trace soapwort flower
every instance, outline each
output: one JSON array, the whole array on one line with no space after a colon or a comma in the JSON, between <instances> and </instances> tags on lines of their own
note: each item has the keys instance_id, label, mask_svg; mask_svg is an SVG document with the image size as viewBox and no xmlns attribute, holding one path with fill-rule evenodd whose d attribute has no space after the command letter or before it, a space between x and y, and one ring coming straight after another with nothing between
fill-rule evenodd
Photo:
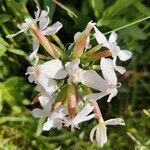
<instances>
[{"instance_id":1,"label":"soapwort flower","mask_svg":"<svg viewBox=\"0 0 150 150\"><path fill-rule=\"evenodd\" d=\"M26 18L24 23L18 25L16 26L20 29L17 33L6 36L8 38L14 37L15 36L21 33L26 33L26 35L29 30L33 38L33 44L32 49L33 47L33 52L29 55L29 59L32 60L35 58L35 66L37 63L39 58L38 58L37 54L40 44L38 38L32 33L32 29L33 27L36 28L38 24L40 34L42 34L47 36L55 34L62 28L62 24L58 21L52 25L50 26L48 26L50 21L48 16L49 12L49 7L47 7L47 11L43 10L40 10L38 6L37 9L37 11L33 14L35 14L35 18Z\"/></svg>"},{"instance_id":2,"label":"soapwort flower","mask_svg":"<svg viewBox=\"0 0 150 150\"><path fill-rule=\"evenodd\" d=\"M47 36L55 34L62 28L62 24L58 21L50 26L48 26L50 22L48 15L49 13L49 7L47 7L47 11L44 10L40 11L39 7L37 7L37 11L35 13L35 20L39 22L38 23L39 29L42 34ZM37 63L38 60L38 58L37 54L40 44L37 38L33 35L33 51L30 55L29 57L32 61L35 57Z\"/></svg>"},{"instance_id":3,"label":"soapwort flower","mask_svg":"<svg viewBox=\"0 0 150 150\"><path fill-rule=\"evenodd\" d=\"M32 111L32 115L37 118L45 116L46 117L47 117L51 114L52 104L54 101L54 97L45 95L41 95L43 96L38 97L38 99L42 108L43 109L37 108L33 109Z\"/></svg>"},{"instance_id":4,"label":"soapwort flower","mask_svg":"<svg viewBox=\"0 0 150 150\"><path fill-rule=\"evenodd\" d=\"M67 72L69 77L68 78L68 82L69 84L72 83L82 82L83 78L83 74L84 70L79 67L80 61L80 59L76 59L70 62L68 62L65 64L65 68Z\"/></svg>"},{"instance_id":5,"label":"soapwort flower","mask_svg":"<svg viewBox=\"0 0 150 150\"><path fill-rule=\"evenodd\" d=\"M90 70L84 72L83 82L82 83L87 86L95 89L102 92L98 93L96 93L87 95L85 98L91 100L97 100L107 95L109 95L107 102L110 102L113 97L117 95L118 91L117 88L120 87L120 83L117 82L117 78L115 72L114 73L113 63L111 59L107 58L102 58L101 60L101 64L100 64L102 72L104 79L100 76L98 75L96 71Z\"/></svg>"},{"instance_id":6,"label":"soapwort flower","mask_svg":"<svg viewBox=\"0 0 150 150\"><path fill-rule=\"evenodd\" d=\"M95 117L95 114L90 114L93 110L93 106L89 105L91 104L86 104L80 112L72 119L68 118L64 118L64 124L66 125L63 125L67 127L71 126L71 131L74 131L74 128L79 128L79 124L86 121L90 120Z\"/></svg>"},{"instance_id":7,"label":"soapwort flower","mask_svg":"<svg viewBox=\"0 0 150 150\"><path fill-rule=\"evenodd\" d=\"M66 77L67 75L67 74L62 65L62 62L58 59L53 59L35 67L31 66L33 67L28 67L27 70L26 75L29 75L28 79L32 84L32 82L36 83L39 89L43 90L49 95L53 94L58 88L57 83L54 79L62 79Z\"/></svg>"},{"instance_id":8,"label":"soapwort flower","mask_svg":"<svg viewBox=\"0 0 150 150\"><path fill-rule=\"evenodd\" d=\"M50 115L49 115L47 120L43 125L43 131L48 131L52 128L54 128L61 129L63 124L63 120L66 116L67 114L68 116L68 112L66 107L64 106L60 106L58 107L54 110L52 111Z\"/></svg>"},{"instance_id":9,"label":"soapwort flower","mask_svg":"<svg viewBox=\"0 0 150 150\"><path fill-rule=\"evenodd\" d=\"M122 74L124 74L126 70L125 68L121 66L117 66L116 63L117 58L118 56L121 61L125 61L131 58L132 57L132 53L130 51L126 50L121 50L117 43L117 34L114 32L110 33L112 34L110 35L108 41L105 36L105 35L98 30L95 25L95 23L90 23L92 24L95 31L94 36L95 34L96 39L99 44L103 44L103 46L108 48L111 51L113 59L114 68L119 72Z\"/></svg>"},{"instance_id":10,"label":"soapwort flower","mask_svg":"<svg viewBox=\"0 0 150 150\"><path fill-rule=\"evenodd\" d=\"M91 130L90 137L91 141L94 142L94 137L98 145L99 144L102 148L103 146L107 141L107 127L105 126L110 125L125 125L124 120L120 118L111 119L104 121L101 117L100 120L98 124Z\"/></svg>"},{"instance_id":11,"label":"soapwort flower","mask_svg":"<svg viewBox=\"0 0 150 150\"><path fill-rule=\"evenodd\" d=\"M35 20L31 18L27 18L24 20L26 21L21 24L19 24L16 26L20 29L17 33L5 36L8 38L11 38L21 33L23 33L27 34L28 29L29 31L30 26L36 23L36 20Z\"/></svg>"}]
</instances>

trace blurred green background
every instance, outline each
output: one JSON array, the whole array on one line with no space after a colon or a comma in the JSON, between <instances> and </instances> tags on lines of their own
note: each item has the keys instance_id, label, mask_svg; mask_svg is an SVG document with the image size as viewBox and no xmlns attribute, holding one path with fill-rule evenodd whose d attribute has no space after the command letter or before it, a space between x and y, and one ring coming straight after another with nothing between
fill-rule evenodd
<instances>
[{"instance_id":1,"label":"blurred green background","mask_svg":"<svg viewBox=\"0 0 150 150\"><path fill-rule=\"evenodd\" d=\"M150 66L150 50L149 48L150 24L148 17L150 17L150 0L61 0L60 2L72 10L77 15L78 19L72 15L53 3L52 0L0 0L0 150L34 150L32 149L43 150L47 149L51 150L55 149L76 150L96 150L100 149L97 145L90 142L89 137L89 132L96 123L93 121L81 125L81 129L74 133L72 133L67 129L63 129L59 131L55 129L48 132L40 133L42 119L34 119L31 114L31 111L35 106L31 104L33 97L35 96L34 85L29 84L25 75L26 69L30 64L28 56L32 49L32 41L30 36L20 35L14 38L8 39L5 38L6 35L14 33L18 31L17 26L18 23L22 23L25 18L29 15L33 16L36 9L36 4L40 4L42 9L46 9L47 6L50 7L50 11L49 16L52 23L58 20L63 24L63 28L58 34L67 49L73 41L73 35L78 31L82 31L90 20L94 21L102 32L108 34L112 30L117 30L118 36L119 36L118 41L121 48L129 49L133 54L132 59L122 64L127 67L127 71L124 76L119 75L119 79L122 83L122 86L119 90L119 94L109 104L104 100L98 101L106 120L113 117L123 117L127 125L124 127L116 126L108 127L108 141L102 149L105 150L146 150L150 149L150 134L149 130L150 118L149 100L150 94L150 82L149 84L150 73L148 69Z\"/></svg>"}]
</instances>

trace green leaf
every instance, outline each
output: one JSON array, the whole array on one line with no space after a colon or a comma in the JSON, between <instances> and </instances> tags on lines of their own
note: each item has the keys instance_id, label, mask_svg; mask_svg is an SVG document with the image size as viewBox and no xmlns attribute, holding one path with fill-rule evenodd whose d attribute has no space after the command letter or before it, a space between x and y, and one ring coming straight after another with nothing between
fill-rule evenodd
<instances>
[{"instance_id":1,"label":"green leaf","mask_svg":"<svg viewBox=\"0 0 150 150\"><path fill-rule=\"evenodd\" d=\"M5 54L6 50L6 47L0 43L0 57L1 57Z\"/></svg>"},{"instance_id":2,"label":"green leaf","mask_svg":"<svg viewBox=\"0 0 150 150\"><path fill-rule=\"evenodd\" d=\"M117 0L114 4L110 6L105 10L103 14L103 18L111 18L117 15L119 14L117 13L119 13L124 9L128 7L133 4L133 3L137 1L138 0Z\"/></svg>"},{"instance_id":3,"label":"green leaf","mask_svg":"<svg viewBox=\"0 0 150 150\"><path fill-rule=\"evenodd\" d=\"M99 18L102 12L103 12L104 6L103 0L89 0L90 7L91 7L93 11L96 18Z\"/></svg>"},{"instance_id":4,"label":"green leaf","mask_svg":"<svg viewBox=\"0 0 150 150\"><path fill-rule=\"evenodd\" d=\"M123 33L124 31L124 36L129 36L133 38L134 39L140 40L138 39L145 40L147 38L146 34L136 25L132 25L134 26L131 26L122 30Z\"/></svg>"},{"instance_id":5,"label":"green leaf","mask_svg":"<svg viewBox=\"0 0 150 150\"><path fill-rule=\"evenodd\" d=\"M16 49L10 48L12 49L8 49L8 51L18 55L25 56L26 56L26 54L23 50L17 49Z\"/></svg>"},{"instance_id":6,"label":"green leaf","mask_svg":"<svg viewBox=\"0 0 150 150\"><path fill-rule=\"evenodd\" d=\"M4 23L10 20L11 18L11 16L6 14L0 14L0 24Z\"/></svg>"},{"instance_id":7,"label":"green leaf","mask_svg":"<svg viewBox=\"0 0 150 150\"><path fill-rule=\"evenodd\" d=\"M148 16L150 15L150 11L148 7L147 7L139 1L135 3L134 4L134 5L138 11L145 15L149 15Z\"/></svg>"},{"instance_id":8,"label":"green leaf","mask_svg":"<svg viewBox=\"0 0 150 150\"><path fill-rule=\"evenodd\" d=\"M2 90L0 88L0 113L3 107L3 99L2 94Z\"/></svg>"},{"instance_id":9,"label":"green leaf","mask_svg":"<svg viewBox=\"0 0 150 150\"><path fill-rule=\"evenodd\" d=\"M1 36L0 38L0 43L5 46L9 46L9 45Z\"/></svg>"}]
</instances>

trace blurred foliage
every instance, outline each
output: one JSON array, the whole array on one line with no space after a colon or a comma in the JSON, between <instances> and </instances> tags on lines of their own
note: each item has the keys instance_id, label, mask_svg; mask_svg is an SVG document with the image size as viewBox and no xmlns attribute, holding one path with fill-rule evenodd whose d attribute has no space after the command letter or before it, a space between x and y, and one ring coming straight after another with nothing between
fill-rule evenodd
<instances>
[{"instance_id":1,"label":"blurred foliage","mask_svg":"<svg viewBox=\"0 0 150 150\"><path fill-rule=\"evenodd\" d=\"M126 150L146 150L150 149L149 124L150 111L148 102L150 94L150 87L149 80L150 74L148 68L150 64L149 35L150 23L148 19L150 16L150 1L144 0L72 0L64 0L59 1L76 14L77 18L72 15L53 3L53 0L0 0L0 113L0 149L4 150L33 149L38 149L40 150L47 149L84 150L96 150L100 148L89 141L89 135L90 129L94 126L95 122L94 121L89 124L82 125L80 130L76 133L72 133L68 130L54 130L40 134L41 125L43 118L38 120L33 118L29 112L34 108L31 104L34 94L34 87L28 83L25 75L26 69L30 64L27 56L31 51L32 42L30 36L18 35L16 38L6 39L5 36L18 31L16 27L18 23L20 23L29 15L33 16L34 10L36 10L36 4L41 6L43 8L50 7L50 11L49 15L51 23L55 22L57 20L63 23L64 28L59 33L60 38L65 45L66 48L69 48L70 44L73 40L73 36L75 32L83 30L88 21L92 20L96 22L101 31L108 34L113 30L117 31L119 35L119 42L122 48L127 48L133 52L133 56L132 60L124 64L128 65L126 74L119 79L124 83L117 97L109 104L104 101L98 101L104 114L104 118L107 119L112 117L121 116L126 120L126 127L109 127L108 132L108 141L102 149L107 150L115 149ZM94 38L91 42L95 42Z\"/></svg>"}]
</instances>

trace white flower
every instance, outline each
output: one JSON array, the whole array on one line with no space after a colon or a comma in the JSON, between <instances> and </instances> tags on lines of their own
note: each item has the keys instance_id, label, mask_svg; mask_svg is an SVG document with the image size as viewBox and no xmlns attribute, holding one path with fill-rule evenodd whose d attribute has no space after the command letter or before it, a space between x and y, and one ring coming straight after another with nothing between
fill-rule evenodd
<instances>
[{"instance_id":1,"label":"white flower","mask_svg":"<svg viewBox=\"0 0 150 150\"><path fill-rule=\"evenodd\" d=\"M45 116L46 117L48 117L51 113L52 103L54 102L54 98L52 96L48 96L42 95L44 96L41 96L38 98L41 106L42 106L43 109L36 108L32 110L32 115L37 118Z\"/></svg>"},{"instance_id":2,"label":"white flower","mask_svg":"<svg viewBox=\"0 0 150 150\"><path fill-rule=\"evenodd\" d=\"M117 43L117 34L114 32L110 33L112 34L110 35L108 41L106 38L103 33L100 32L96 27L94 23L91 25L93 25L95 32L95 34L94 34L98 43L101 44L103 44L103 46L108 48L111 52L112 54L114 64L114 68L119 72L122 74L125 73L126 69L125 68L121 66L117 66L116 63L117 56L118 56L120 60L125 61L131 58L132 57L132 53L130 51L126 50L121 50Z\"/></svg>"},{"instance_id":3,"label":"white flower","mask_svg":"<svg viewBox=\"0 0 150 150\"><path fill-rule=\"evenodd\" d=\"M74 42L77 42L81 36L82 32L77 32L76 34L75 32L74 38ZM88 36L86 40L85 50L89 49L90 47L91 49L90 41L90 37Z\"/></svg>"},{"instance_id":4,"label":"white flower","mask_svg":"<svg viewBox=\"0 0 150 150\"><path fill-rule=\"evenodd\" d=\"M108 59L102 58L101 61L101 68L104 79L102 77L98 75L96 71L91 70L85 71L83 77L83 81L82 83L87 86L95 89L101 91L100 93L96 93L87 95L88 96L84 97L90 100L97 100L107 95L109 95L107 102L110 102L113 97L117 95L118 91L117 88L120 87L120 83L117 82L117 78L115 72L114 73L113 63L111 59L107 58Z\"/></svg>"},{"instance_id":5,"label":"white flower","mask_svg":"<svg viewBox=\"0 0 150 150\"><path fill-rule=\"evenodd\" d=\"M8 38L9 38L13 37L21 33L27 33L27 32L32 24L35 24L36 22L34 19L30 18L26 18L24 23L20 24L19 24L16 26L20 29L17 33L9 35L5 36Z\"/></svg>"},{"instance_id":6,"label":"white flower","mask_svg":"<svg viewBox=\"0 0 150 150\"><path fill-rule=\"evenodd\" d=\"M81 82L83 79L83 74L84 70L79 67L80 61L81 60L77 59L70 62L67 62L65 66L65 68L69 76L68 81L69 85L70 83L74 83Z\"/></svg>"},{"instance_id":7,"label":"white flower","mask_svg":"<svg viewBox=\"0 0 150 150\"><path fill-rule=\"evenodd\" d=\"M91 131L90 136L91 141L94 142L94 137L96 140L97 144L99 144L102 148L103 146L107 141L107 127L105 126L110 125L125 125L124 120L120 118L114 118L116 119L111 119L104 122L104 121L102 118L100 121Z\"/></svg>"},{"instance_id":8,"label":"white flower","mask_svg":"<svg viewBox=\"0 0 150 150\"><path fill-rule=\"evenodd\" d=\"M90 104L86 104L88 105L84 105L86 106L75 116L76 117L71 120L68 118L69 119L65 118L64 117L64 122L66 127L72 126L71 127L71 131L74 131L74 128L79 128L79 124L83 122L87 121L95 117L95 115L94 114L90 114L93 110L93 106L90 105Z\"/></svg>"},{"instance_id":9,"label":"white flower","mask_svg":"<svg viewBox=\"0 0 150 150\"><path fill-rule=\"evenodd\" d=\"M47 7L47 11L43 10L40 11L39 7L37 7L37 11L35 13L35 20L36 20L40 23L38 23L40 31L41 31L43 35L51 35L55 34L62 28L62 24L58 21L52 25L50 26L48 26L50 21L48 16L49 12L49 7ZM33 51L30 55L29 57L32 61L35 57L36 59L36 63L38 60L37 54L39 47L40 44L37 38L33 36Z\"/></svg>"},{"instance_id":10,"label":"white flower","mask_svg":"<svg viewBox=\"0 0 150 150\"><path fill-rule=\"evenodd\" d=\"M43 131L48 131L52 128L54 128L61 129L62 127L63 121L62 120L66 117L64 116L68 115L68 112L66 107L61 106L57 107L54 111L52 111L47 120L43 125Z\"/></svg>"},{"instance_id":11,"label":"white flower","mask_svg":"<svg viewBox=\"0 0 150 150\"><path fill-rule=\"evenodd\" d=\"M30 74L29 75L28 79L30 83L35 82L37 85L39 89L43 91L44 89L44 93L48 93L46 94L50 95L52 94L58 89L56 81L53 79L62 79L66 77L67 75L67 74L62 65L62 62L58 59L54 59L52 60L44 63L44 64L36 66L37 67L29 67L28 66L26 75Z\"/></svg>"}]
</instances>

